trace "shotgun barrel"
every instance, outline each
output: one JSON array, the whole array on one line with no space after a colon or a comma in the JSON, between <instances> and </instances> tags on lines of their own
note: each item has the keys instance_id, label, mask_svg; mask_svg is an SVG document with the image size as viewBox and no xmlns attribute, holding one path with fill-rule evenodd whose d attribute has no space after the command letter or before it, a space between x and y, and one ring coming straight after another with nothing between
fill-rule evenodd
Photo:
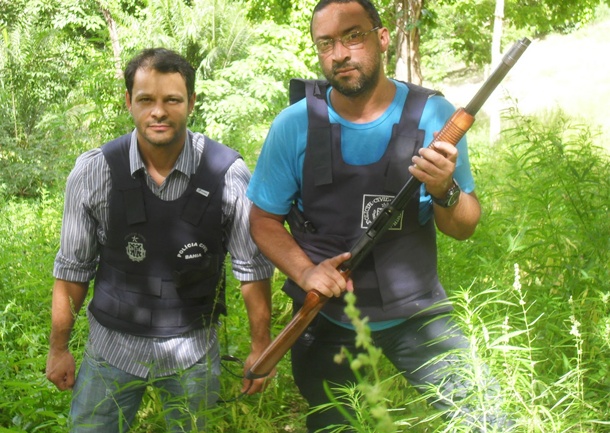
<instances>
[{"instance_id":1,"label":"shotgun barrel","mask_svg":"<svg viewBox=\"0 0 610 433\"><path fill-rule=\"evenodd\" d=\"M474 122L474 117L488 98L521 56L530 43L529 39L523 38L515 43L511 49L504 55L501 62L488 78L466 107L458 109L445 124L430 144L430 148L434 149L437 142L448 142L456 146ZM271 343L246 374L246 379L254 379L266 377L307 327L329 298L314 290L307 293L303 307L297 312L289 323ZM351 257L340 265L338 270L347 280L351 273L371 251L382 236L394 223L420 186L422 182L411 176L395 197L374 220L367 230L360 237L350 251Z\"/></svg>"},{"instance_id":2,"label":"shotgun barrel","mask_svg":"<svg viewBox=\"0 0 610 433\"><path fill-rule=\"evenodd\" d=\"M475 116L482 106L521 56L530 44L530 39L524 38L515 43L507 53L503 57L500 63L471 100L465 108L466 112L473 116Z\"/></svg>"}]
</instances>

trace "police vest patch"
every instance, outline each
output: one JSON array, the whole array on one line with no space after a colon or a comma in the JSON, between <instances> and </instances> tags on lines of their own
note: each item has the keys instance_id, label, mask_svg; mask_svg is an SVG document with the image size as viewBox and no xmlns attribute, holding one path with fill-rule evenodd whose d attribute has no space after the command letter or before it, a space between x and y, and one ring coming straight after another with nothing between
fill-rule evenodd
<instances>
[{"instance_id":1,"label":"police vest patch","mask_svg":"<svg viewBox=\"0 0 610 433\"><path fill-rule=\"evenodd\" d=\"M376 195L364 194L363 197L361 228L365 229L369 228L377 216L382 212L386 205L390 203L395 196L383 195ZM403 210L400 214L395 222L388 230L401 230L403 221Z\"/></svg>"},{"instance_id":2,"label":"police vest patch","mask_svg":"<svg viewBox=\"0 0 610 433\"><path fill-rule=\"evenodd\" d=\"M188 260L202 257L208 252L208 248L205 244L193 242L194 243L189 243L183 246L179 251L177 255L177 258Z\"/></svg>"},{"instance_id":3,"label":"police vest patch","mask_svg":"<svg viewBox=\"0 0 610 433\"><path fill-rule=\"evenodd\" d=\"M127 242L126 248L126 252L129 259L134 262L142 262L146 258L145 239L143 236L134 233L129 235L125 238Z\"/></svg>"}]
</instances>

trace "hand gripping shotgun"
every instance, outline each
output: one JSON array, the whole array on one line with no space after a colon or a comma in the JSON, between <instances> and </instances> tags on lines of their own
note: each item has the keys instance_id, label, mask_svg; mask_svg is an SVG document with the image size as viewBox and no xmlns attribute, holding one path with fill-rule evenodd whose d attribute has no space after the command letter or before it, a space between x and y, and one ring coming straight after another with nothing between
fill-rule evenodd
<instances>
[{"instance_id":1,"label":"hand gripping shotgun","mask_svg":"<svg viewBox=\"0 0 610 433\"><path fill-rule=\"evenodd\" d=\"M524 38L515 43L511 49L504 55L500 64L488 78L466 107L457 109L429 145L430 148L435 149L435 143L443 141L456 145L474 123L475 115L530 44L530 39ZM266 377L307 327L322 308L329 298L313 289L307 293L304 304L287 325L271 343L246 374L246 379L255 379ZM377 242L394 223L422 183L412 176L393 199L374 220L370 226L360 237L350 251L351 257L339 266L338 270L347 280L352 272L371 251Z\"/></svg>"}]
</instances>

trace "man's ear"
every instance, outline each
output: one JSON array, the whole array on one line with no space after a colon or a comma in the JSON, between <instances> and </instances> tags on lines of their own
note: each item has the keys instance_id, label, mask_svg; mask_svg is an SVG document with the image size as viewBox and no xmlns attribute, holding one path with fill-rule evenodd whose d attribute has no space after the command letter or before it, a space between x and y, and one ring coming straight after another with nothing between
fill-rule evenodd
<instances>
[{"instance_id":1,"label":"man's ear","mask_svg":"<svg viewBox=\"0 0 610 433\"><path fill-rule=\"evenodd\" d=\"M384 27L382 27L378 32L380 44L381 52L385 53L387 50L390 44L390 37L388 29Z\"/></svg>"},{"instance_id":2,"label":"man's ear","mask_svg":"<svg viewBox=\"0 0 610 433\"><path fill-rule=\"evenodd\" d=\"M126 90L125 95L125 102L128 109L131 113L131 97L129 93L130 92Z\"/></svg>"},{"instance_id":3,"label":"man's ear","mask_svg":"<svg viewBox=\"0 0 610 433\"><path fill-rule=\"evenodd\" d=\"M189 115L191 114L194 108L195 103L196 99L196 93L193 93L189 99L188 107L188 111Z\"/></svg>"}]
</instances>

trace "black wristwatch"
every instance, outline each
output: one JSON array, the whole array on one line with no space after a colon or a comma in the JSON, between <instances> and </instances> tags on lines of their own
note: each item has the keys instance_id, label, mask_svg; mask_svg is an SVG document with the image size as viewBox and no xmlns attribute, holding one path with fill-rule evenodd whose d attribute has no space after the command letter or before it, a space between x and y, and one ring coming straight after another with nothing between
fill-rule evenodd
<instances>
[{"instance_id":1,"label":"black wristwatch","mask_svg":"<svg viewBox=\"0 0 610 433\"><path fill-rule=\"evenodd\" d=\"M443 199L439 199L433 196L432 197L432 201L436 204L444 208L449 208L457 204L459 201L461 190L454 178L452 186L449 189L445 198Z\"/></svg>"}]
</instances>

